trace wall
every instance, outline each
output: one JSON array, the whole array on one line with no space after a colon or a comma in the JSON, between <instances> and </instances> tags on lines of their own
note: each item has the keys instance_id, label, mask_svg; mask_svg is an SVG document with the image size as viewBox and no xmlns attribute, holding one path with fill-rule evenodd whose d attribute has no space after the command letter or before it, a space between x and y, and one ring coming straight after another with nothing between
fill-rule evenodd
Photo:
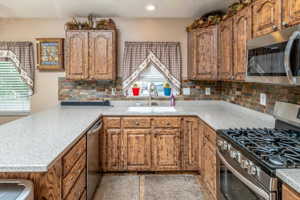
<instances>
[{"instance_id":1,"label":"wall","mask_svg":"<svg viewBox=\"0 0 300 200\"><path fill-rule=\"evenodd\" d=\"M124 46L124 41L177 41L181 42L183 61L183 78L186 78L187 36L184 28L191 23L193 19L136 19L114 18L115 21L119 30L118 36L119 38L118 51L118 67L122 62L122 58ZM65 30L64 29L64 25L68 19L0 19L0 41L30 41L34 42L35 38L48 37L64 37ZM36 92L32 98L32 112L37 112L54 106L58 104L58 77L64 77L64 72L39 72L37 69L36 74L36 82L35 80ZM15 118L0 117L0 123L4 121L10 120Z\"/></svg>"}]
</instances>

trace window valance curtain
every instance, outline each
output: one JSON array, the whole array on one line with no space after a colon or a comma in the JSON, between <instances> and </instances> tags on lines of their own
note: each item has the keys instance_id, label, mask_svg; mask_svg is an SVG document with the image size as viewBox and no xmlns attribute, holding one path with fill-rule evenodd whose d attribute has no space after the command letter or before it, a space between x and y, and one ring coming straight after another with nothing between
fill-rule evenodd
<instances>
[{"instance_id":1,"label":"window valance curtain","mask_svg":"<svg viewBox=\"0 0 300 200\"><path fill-rule=\"evenodd\" d=\"M0 42L0 59L9 59L14 63L24 82L28 85L31 90L31 94L33 94L34 90L34 68L35 70L34 63L34 53L33 44L30 42Z\"/></svg>"},{"instance_id":2,"label":"window valance curtain","mask_svg":"<svg viewBox=\"0 0 300 200\"><path fill-rule=\"evenodd\" d=\"M126 88L138 75L147 65L151 62L166 76L171 83L177 87L180 87L181 80L182 60L181 48L179 42L125 42L125 45L123 61L123 68L122 66L124 85L123 83L123 88Z\"/></svg>"}]
</instances>

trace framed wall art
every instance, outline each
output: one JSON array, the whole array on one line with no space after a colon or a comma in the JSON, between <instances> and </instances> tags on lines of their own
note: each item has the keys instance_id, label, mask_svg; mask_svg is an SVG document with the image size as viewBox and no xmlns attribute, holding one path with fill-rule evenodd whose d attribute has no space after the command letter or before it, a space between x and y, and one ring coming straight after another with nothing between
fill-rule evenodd
<instances>
[{"instance_id":1,"label":"framed wall art","mask_svg":"<svg viewBox=\"0 0 300 200\"><path fill-rule=\"evenodd\" d=\"M62 38L37 38L37 67L39 70L48 71L60 71L64 70L64 39Z\"/></svg>"}]
</instances>

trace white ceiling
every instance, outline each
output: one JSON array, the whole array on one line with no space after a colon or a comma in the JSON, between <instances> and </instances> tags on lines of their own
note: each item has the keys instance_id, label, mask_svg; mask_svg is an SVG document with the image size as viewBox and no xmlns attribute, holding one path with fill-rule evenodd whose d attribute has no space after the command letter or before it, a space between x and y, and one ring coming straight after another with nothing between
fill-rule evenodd
<instances>
[{"instance_id":1,"label":"white ceiling","mask_svg":"<svg viewBox=\"0 0 300 200\"><path fill-rule=\"evenodd\" d=\"M224 9L235 0L0 0L0 17L7 18L62 18L76 16L86 16L91 13L100 17L149 17L172 18L183 18L196 17L213 10L220 9ZM157 8L155 11L151 12L145 10L145 6L149 4L154 4Z\"/></svg>"}]
</instances>

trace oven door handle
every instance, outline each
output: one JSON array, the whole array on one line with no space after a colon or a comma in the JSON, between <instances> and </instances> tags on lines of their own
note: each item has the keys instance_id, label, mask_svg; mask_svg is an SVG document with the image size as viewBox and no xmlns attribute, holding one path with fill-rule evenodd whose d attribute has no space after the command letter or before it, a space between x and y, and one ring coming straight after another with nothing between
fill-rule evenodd
<instances>
[{"instance_id":1,"label":"oven door handle","mask_svg":"<svg viewBox=\"0 0 300 200\"><path fill-rule=\"evenodd\" d=\"M287 76L288 79L291 84L295 85L296 83L296 81L293 76L292 71L290 60L291 55L292 47L296 39L300 39L300 33L299 31L295 31L291 36L289 40L285 49L284 56L284 65Z\"/></svg>"},{"instance_id":2,"label":"oven door handle","mask_svg":"<svg viewBox=\"0 0 300 200\"><path fill-rule=\"evenodd\" d=\"M272 197L269 194L262 189L257 186L247 179L235 169L230 165L219 151L218 149L217 153L219 157L222 162L236 177L254 192L258 195L262 197L267 200L268 200Z\"/></svg>"}]
</instances>

